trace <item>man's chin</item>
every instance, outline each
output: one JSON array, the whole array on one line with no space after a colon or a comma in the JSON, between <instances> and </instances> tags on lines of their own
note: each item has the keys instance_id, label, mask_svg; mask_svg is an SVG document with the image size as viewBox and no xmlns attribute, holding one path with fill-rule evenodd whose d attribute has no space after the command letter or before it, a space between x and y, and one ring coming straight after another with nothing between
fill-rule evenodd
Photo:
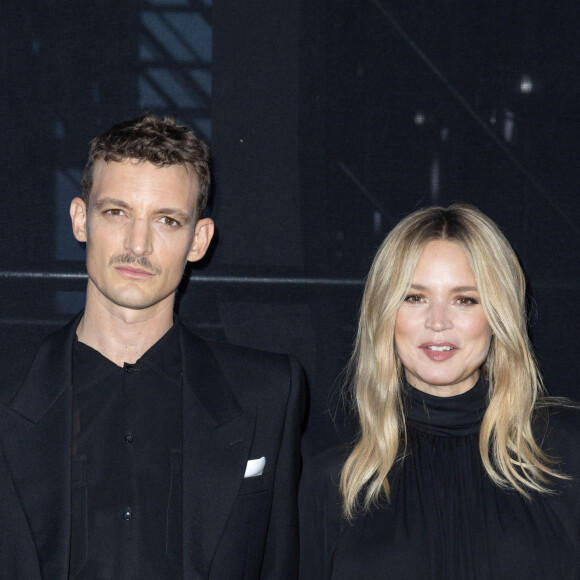
<instances>
[{"instance_id":1,"label":"man's chin","mask_svg":"<svg viewBox=\"0 0 580 580\"><path fill-rule=\"evenodd\" d=\"M112 296L107 298L115 307L127 310L142 311L156 307L170 300L173 304L173 299L174 293L168 296L153 296L141 294L137 295L132 294L130 295L125 294Z\"/></svg>"}]
</instances>

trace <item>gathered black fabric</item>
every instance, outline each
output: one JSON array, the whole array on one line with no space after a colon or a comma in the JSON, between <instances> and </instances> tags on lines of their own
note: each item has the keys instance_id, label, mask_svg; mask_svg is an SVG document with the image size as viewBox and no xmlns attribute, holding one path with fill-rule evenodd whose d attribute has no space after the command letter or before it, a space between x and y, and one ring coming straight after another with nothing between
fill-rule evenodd
<instances>
[{"instance_id":1,"label":"gathered black fabric","mask_svg":"<svg viewBox=\"0 0 580 580\"><path fill-rule=\"evenodd\" d=\"M343 452L324 453L308 462L302 494L303 526L303 561L300 578L316 580L331 578L335 580L391 579L402 580L543 580L580 578L580 495L578 490L580 443L580 414L578 410L559 407L540 412L536 417L537 437L546 453L562 458L561 469L573 477L571 481L555 484L553 495L533 494L529 501L513 490L502 489L492 482L483 467L479 450L479 429L486 405L487 385L482 380L467 392L451 398L435 397L409 387L406 392L407 454L390 475L391 499L358 516L351 524L341 518L337 485Z\"/></svg>"}]
</instances>

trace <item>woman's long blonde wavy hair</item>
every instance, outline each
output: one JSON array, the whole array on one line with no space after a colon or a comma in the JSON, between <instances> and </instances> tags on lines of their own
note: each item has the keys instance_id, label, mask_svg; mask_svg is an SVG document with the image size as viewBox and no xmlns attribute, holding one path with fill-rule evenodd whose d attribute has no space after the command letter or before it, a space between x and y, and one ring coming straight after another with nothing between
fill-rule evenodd
<instances>
[{"instance_id":1,"label":"woman's long blonde wavy hair","mask_svg":"<svg viewBox=\"0 0 580 580\"><path fill-rule=\"evenodd\" d=\"M534 409L544 393L541 379L528 337L527 324L525 278L514 251L495 223L473 206L457 203L447 208L431 207L418 210L401 221L386 238L375 257L368 277L362 302L357 337L347 376L360 422L358 441L343 467L340 484L343 501L343 515L351 520L359 509L365 510L378 501L382 492L388 501L390 490L388 476L396 461L403 460L406 443L406 431L401 388L404 378L404 370L395 348L394 333L396 314L409 289L415 268L425 246L431 241L440 240L456 243L464 250L474 275L485 315L493 333L489 353L481 371L489 384L488 405L480 428L479 447L484 467L491 480L501 487L514 489L527 499L532 491L549 493L551 477L564 478L554 465L554 461L544 454L534 439L531 424Z\"/></svg>"}]
</instances>

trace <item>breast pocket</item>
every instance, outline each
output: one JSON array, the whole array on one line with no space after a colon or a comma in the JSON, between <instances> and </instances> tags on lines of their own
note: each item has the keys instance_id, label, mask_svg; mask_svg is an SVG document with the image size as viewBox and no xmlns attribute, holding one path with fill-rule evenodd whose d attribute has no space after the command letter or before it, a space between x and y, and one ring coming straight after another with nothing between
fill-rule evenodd
<instances>
[{"instance_id":1,"label":"breast pocket","mask_svg":"<svg viewBox=\"0 0 580 580\"><path fill-rule=\"evenodd\" d=\"M258 493L268 491L271 486L271 478L268 473L264 473L261 475L252 477L244 478L240 488L239 495L240 496Z\"/></svg>"},{"instance_id":2,"label":"breast pocket","mask_svg":"<svg viewBox=\"0 0 580 580\"><path fill-rule=\"evenodd\" d=\"M79 455L72 458L72 501L71 542L70 565L70 578L73 579L79 574L87 560L88 548L88 528L87 505L87 486L86 475L87 459L86 455Z\"/></svg>"}]
</instances>

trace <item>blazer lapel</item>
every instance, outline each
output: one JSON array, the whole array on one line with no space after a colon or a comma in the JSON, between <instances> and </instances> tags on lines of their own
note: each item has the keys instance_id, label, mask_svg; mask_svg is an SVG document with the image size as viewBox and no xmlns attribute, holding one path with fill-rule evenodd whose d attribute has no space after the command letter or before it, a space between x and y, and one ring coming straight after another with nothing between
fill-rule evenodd
<instances>
[{"instance_id":1,"label":"blazer lapel","mask_svg":"<svg viewBox=\"0 0 580 580\"><path fill-rule=\"evenodd\" d=\"M183 527L184 579L208 578L213 558L235 502L241 485L253 438L256 415L256 411L242 412L211 350L205 342L181 327L181 345L183 372Z\"/></svg>"},{"instance_id":2,"label":"blazer lapel","mask_svg":"<svg viewBox=\"0 0 580 580\"><path fill-rule=\"evenodd\" d=\"M70 500L71 478L70 470L72 405L72 388L71 363L74 332L80 316L75 320L43 342L22 386L5 412L1 428L2 445L14 483L33 535L43 576L49 578L66 578L68 571L70 524Z\"/></svg>"}]
</instances>

